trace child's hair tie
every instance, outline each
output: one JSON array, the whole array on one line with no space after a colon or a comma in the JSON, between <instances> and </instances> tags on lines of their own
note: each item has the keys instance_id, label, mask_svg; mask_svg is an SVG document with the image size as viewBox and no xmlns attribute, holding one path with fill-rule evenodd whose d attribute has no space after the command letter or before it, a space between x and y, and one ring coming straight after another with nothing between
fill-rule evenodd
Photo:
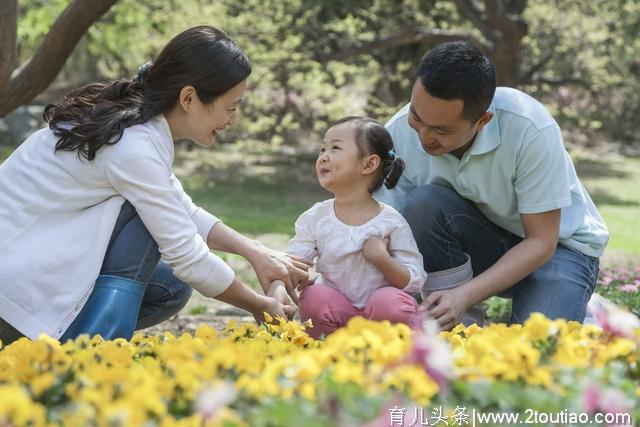
<instances>
[{"instance_id":1,"label":"child's hair tie","mask_svg":"<svg viewBox=\"0 0 640 427\"><path fill-rule=\"evenodd\" d=\"M394 150L395 149L392 149L388 151L388 155L393 161L396 157L396 154Z\"/></svg>"},{"instance_id":2,"label":"child's hair tie","mask_svg":"<svg viewBox=\"0 0 640 427\"><path fill-rule=\"evenodd\" d=\"M138 67L138 71L136 77L132 80L139 83L143 83L145 80L149 72L149 70L153 64L154 63L150 61Z\"/></svg>"}]
</instances>

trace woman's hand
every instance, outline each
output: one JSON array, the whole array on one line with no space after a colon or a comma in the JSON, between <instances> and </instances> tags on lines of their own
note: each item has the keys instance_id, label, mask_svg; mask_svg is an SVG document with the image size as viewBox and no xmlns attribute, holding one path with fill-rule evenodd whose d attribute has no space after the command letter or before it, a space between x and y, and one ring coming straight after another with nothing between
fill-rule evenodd
<instances>
[{"instance_id":1,"label":"woman's hand","mask_svg":"<svg viewBox=\"0 0 640 427\"><path fill-rule=\"evenodd\" d=\"M289 305L283 304L274 298L267 296L262 296L262 302L253 310L251 312L258 325L264 322L264 314L265 312L272 316L274 319L278 317L286 318L290 319L295 313L296 309L294 305Z\"/></svg>"},{"instance_id":2,"label":"woman's hand","mask_svg":"<svg viewBox=\"0 0 640 427\"><path fill-rule=\"evenodd\" d=\"M288 295L297 306L298 303L298 297L295 289L299 286L306 284L309 279L308 269L310 265L301 259L284 253L261 246L253 255L247 258L251 264L265 293L269 291L269 286L273 281L278 280L283 282Z\"/></svg>"},{"instance_id":3,"label":"woman's hand","mask_svg":"<svg viewBox=\"0 0 640 427\"><path fill-rule=\"evenodd\" d=\"M264 317L263 313L266 312L274 317L278 316L285 317L292 316L295 312L296 308L292 305L282 303L274 298L259 294L241 281L236 277L227 289L215 297L217 300L225 302L250 312L254 317L258 323L262 322Z\"/></svg>"},{"instance_id":4,"label":"woman's hand","mask_svg":"<svg viewBox=\"0 0 640 427\"><path fill-rule=\"evenodd\" d=\"M287 292L285 283L279 280L271 282L271 283L267 292L266 295L270 297L274 298L279 302L285 306L291 306L295 308L292 301ZM289 315L289 319L293 318Z\"/></svg>"},{"instance_id":5,"label":"woman's hand","mask_svg":"<svg viewBox=\"0 0 640 427\"><path fill-rule=\"evenodd\" d=\"M318 273L314 273L312 276L310 273L308 280L299 285L297 288L300 292L307 287L313 285L319 276L319 274Z\"/></svg>"},{"instance_id":6,"label":"woman's hand","mask_svg":"<svg viewBox=\"0 0 640 427\"><path fill-rule=\"evenodd\" d=\"M310 265L299 258L287 255L281 252L267 248L260 242L242 235L221 222L217 222L208 233L207 242L210 249L231 253L238 254L247 259L252 266L265 293L267 292L269 284L275 280L281 280L285 283L287 292L293 301L297 303L297 296L294 289L298 286L304 284L308 281L308 269Z\"/></svg>"}]
</instances>

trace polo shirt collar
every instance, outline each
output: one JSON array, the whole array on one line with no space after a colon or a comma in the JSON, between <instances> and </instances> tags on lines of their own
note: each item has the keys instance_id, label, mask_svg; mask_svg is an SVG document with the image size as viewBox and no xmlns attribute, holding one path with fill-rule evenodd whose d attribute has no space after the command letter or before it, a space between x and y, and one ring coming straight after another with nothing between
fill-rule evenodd
<instances>
[{"instance_id":1,"label":"polo shirt collar","mask_svg":"<svg viewBox=\"0 0 640 427\"><path fill-rule=\"evenodd\" d=\"M476 138L469 151L469 155L478 155L487 153L497 148L501 144L500 138L498 120L494 103L492 102L488 110L493 113L493 117L476 136Z\"/></svg>"}]
</instances>

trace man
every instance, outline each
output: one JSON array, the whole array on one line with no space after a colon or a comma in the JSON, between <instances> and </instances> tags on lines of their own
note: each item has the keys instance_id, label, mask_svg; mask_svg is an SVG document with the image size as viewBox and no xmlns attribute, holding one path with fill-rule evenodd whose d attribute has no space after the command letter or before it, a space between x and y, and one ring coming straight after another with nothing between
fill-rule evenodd
<instances>
[{"instance_id":1,"label":"man","mask_svg":"<svg viewBox=\"0 0 640 427\"><path fill-rule=\"evenodd\" d=\"M491 62L482 52L465 42L452 42L437 46L426 54L419 65L410 103L400 110L386 125L393 138L396 152L407 164L397 188L377 192L376 198L400 210L411 226L429 276L425 285L424 305L444 330L460 322L467 310L485 299L498 294L513 298L511 322L523 323L532 312L541 312L549 317L583 321L587 304L596 284L599 261L608 240L608 231L594 204L578 178L571 160L564 148L560 128L544 106L526 94L511 88L496 88L495 70Z\"/></svg>"}]
</instances>

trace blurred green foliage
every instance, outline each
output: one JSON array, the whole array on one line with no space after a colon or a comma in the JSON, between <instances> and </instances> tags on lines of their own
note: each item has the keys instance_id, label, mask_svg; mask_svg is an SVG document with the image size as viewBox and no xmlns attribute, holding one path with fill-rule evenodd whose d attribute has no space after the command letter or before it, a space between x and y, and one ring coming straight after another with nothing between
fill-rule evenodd
<instances>
[{"instance_id":1,"label":"blurred green foliage","mask_svg":"<svg viewBox=\"0 0 640 427\"><path fill-rule=\"evenodd\" d=\"M437 0L261 0L221 0L214 2L202 0L120 0L101 20L91 27L67 63L57 82L71 86L90 81L133 76L139 65L151 59L174 34L195 24L210 24L224 29L247 51L254 64L247 100L241 111L242 118L233 130L225 134L225 140L249 144L264 143L274 146L289 142L316 143L327 122L346 114L367 114L385 122L400 105L408 101L414 68L429 45L416 44L365 53L339 60L323 61L323 56L410 29L463 30L481 38L471 22L460 17L454 2ZM579 131L586 142L605 137L623 141L637 140L634 119L640 115L640 36L640 4L635 0L598 0L589 2L530 0L523 14L529 29L518 58L521 88L544 101L556 116L563 127ZM20 57L23 61L33 52L53 21L70 0L21 0L19 28Z\"/></svg>"}]
</instances>

